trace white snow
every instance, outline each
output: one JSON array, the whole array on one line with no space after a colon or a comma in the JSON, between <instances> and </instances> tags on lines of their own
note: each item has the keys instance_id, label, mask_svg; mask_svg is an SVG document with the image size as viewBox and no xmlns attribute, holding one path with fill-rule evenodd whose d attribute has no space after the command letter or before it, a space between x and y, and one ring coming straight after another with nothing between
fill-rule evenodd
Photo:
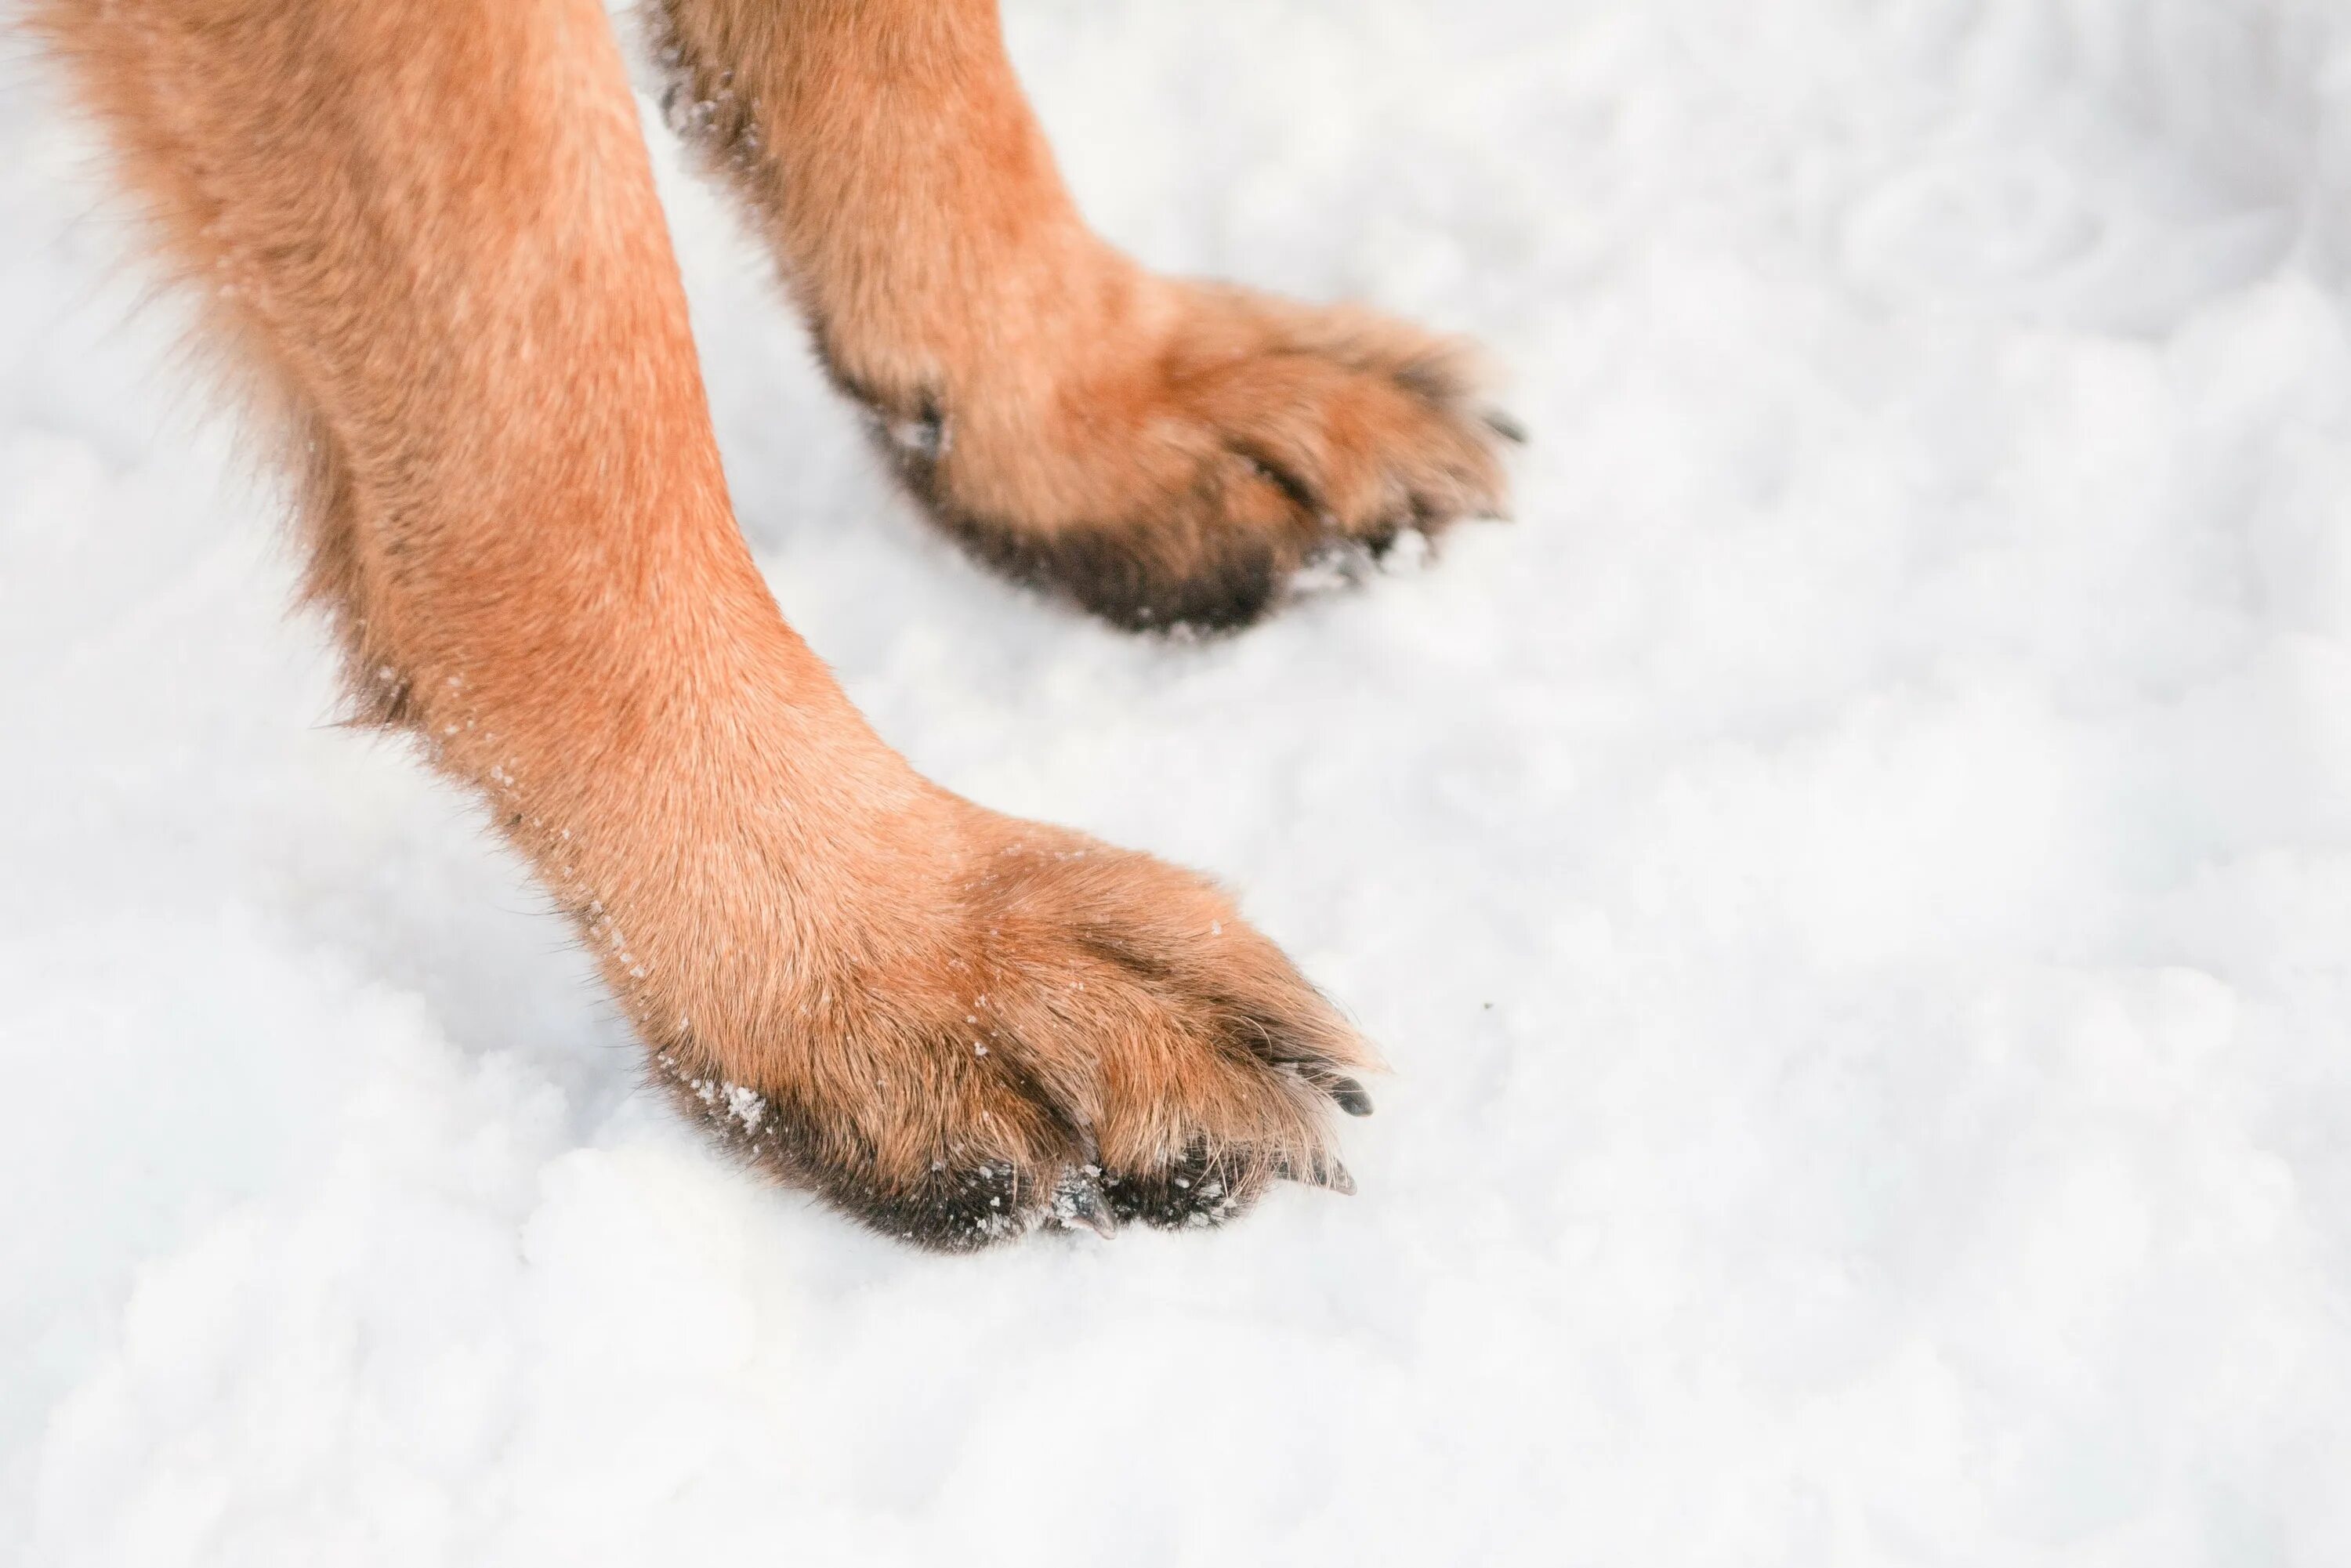
<instances>
[{"instance_id":1,"label":"white snow","mask_svg":"<svg viewBox=\"0 0 2351 1568\"><path fill-rule=\"evenodd\" d=\"M1487 338L1514 373L1519 517L1232 643L1132 642L996 585L922 529L830 392L728 214L654 131L739 511L783 604L886 735L956 789L1211 869L1364 1021L1397 1069L1346 1145L1359 1197L1287 1191L1226 1232L1046 1239L973 1260L914 1256L742 1176L640 1091L637 1054L558 925L465 804L383 745L337 729L319 632L287 620L287 552L189 377L35 65L8 58L0 127L0 1559L46 1564L848 1563L2229 1565L2351 1562L2351 20L2335 0L1308 0L1246 5L1009 0L1015 51L1090 213L1154 263L1375 303Z\"/></svg>"}]
</instances>

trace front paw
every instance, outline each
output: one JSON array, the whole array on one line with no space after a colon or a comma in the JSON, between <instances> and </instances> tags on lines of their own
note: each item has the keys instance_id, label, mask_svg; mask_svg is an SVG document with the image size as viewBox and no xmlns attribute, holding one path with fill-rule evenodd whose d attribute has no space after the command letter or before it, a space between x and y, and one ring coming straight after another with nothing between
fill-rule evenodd
<instances>
[{"instance_id":1,"label":"front paw","mask_svg":"<svg viewBox=\"0 0 2351 1568\"><path fill-rule=\"evenodd\" d=\"M1331 1136L1331 1111L1370 1112L1359 1078L1372 1057L1335 1009L1206 882L1148 857L967 809L966 844L945 870L945 913L902 925L886 915L843 937L751 1039L720 1040L687 1031L656 1051L656 1072L683 1109L725 1145L783 1181L806 1187L883 1234L941 1250L967 1251L1046 1227L1211 1226L1242 1214L1278 1179L1352 1191Z\"/></svg>"},{"instance_id":2,"label":"front paw","mask_svg":"<svg viewBox=\"0 0 2351 1568\"><path fill-rule=\"evenodd\" d=\"M1474 350L1358 308L1309 308L1235 287L1156 284L1153 306L1055 350L1066 363L970 370L943 384L895 394L852 383L875 412L876 431L900 475L937 521L986 563L1126 628L1227 630L1248 624L1289 597L1312 562L1380 558L1407 533L1431 538L1462 517L1499 515L1508 499L1499 447L1520 433L1484 403Z\"/></svg>"}]
</instances>

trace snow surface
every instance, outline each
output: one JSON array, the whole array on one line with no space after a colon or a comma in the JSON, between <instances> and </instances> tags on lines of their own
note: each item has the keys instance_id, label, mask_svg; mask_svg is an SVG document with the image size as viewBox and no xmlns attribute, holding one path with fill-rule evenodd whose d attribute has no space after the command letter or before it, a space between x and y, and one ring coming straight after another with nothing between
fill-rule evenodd
<instances>
[{"instance_id":1,"label":"snow surface","mask_svg":"<svg viewBox=\"0 0 2351 1568\"><path fill-rule=\"evenodd\" d=\"M279 616L292 576L265 500L174 361L175 308L145 306L87 157L20 50L0 99L0 1553L43 1564L590 1563L2338 1564L2351 1560L2351 23L2333 0L1011 0L1014 49L1090 212L1155 264L1380 304L1488 338L1515 371L1520 519L1237 641L1187 648L1127 640L995 584L921 529L821 382L729 214L654 131L740 513L783 604L888 737L957 789L1208 867L1358 1015L1397 1068L1347 1145L1359 1197L1287 1192L1224 1234L1049 1239L974 1260L916 1257L738 1175L640 1092L635 1053L559 927L467 806L384 745L337 730L319 633Z\"/></svg>"}]
</instances>

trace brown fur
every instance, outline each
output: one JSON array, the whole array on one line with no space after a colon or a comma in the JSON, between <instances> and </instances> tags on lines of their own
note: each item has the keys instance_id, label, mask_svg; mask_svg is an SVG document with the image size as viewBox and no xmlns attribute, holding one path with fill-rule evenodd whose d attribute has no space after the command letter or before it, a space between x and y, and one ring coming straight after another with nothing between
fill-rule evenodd
<instances>
[{"instance_id":1,"label":"brown fur","mask_svg":"<svg viewBox=\"0 0 2351 1568\"><path fill-rule=\"evenodd\" d=\"M304 491L309 591L340 627L361 710L415 735L437 767L476 789L580 929L653 1052L658 1079L728 1145L894 1235L963 1249L1046 1223L1202 1222L1235 1213L1278 1176L1343 1186L1325 1122L1332 1103L1361 1113L1364 1045L1286 959L1202 880L1144 857L983 810L923 780L874 736L778 612L733 522L634 108L599 0L37 0L33 15L111 138L122 172L288 438ZM980 0L678 0L668 13L688 72L737 83L706 128L753 195L842 377L894 418L936 417L943 438L917 476L943 510L993 551L1130 621L1233 618L1331 528L1361 535L1483 503L1497 483L1450 350L1395 324L1150 278L1091 239L1068 206Z\"/></svg>"}]
</instances>

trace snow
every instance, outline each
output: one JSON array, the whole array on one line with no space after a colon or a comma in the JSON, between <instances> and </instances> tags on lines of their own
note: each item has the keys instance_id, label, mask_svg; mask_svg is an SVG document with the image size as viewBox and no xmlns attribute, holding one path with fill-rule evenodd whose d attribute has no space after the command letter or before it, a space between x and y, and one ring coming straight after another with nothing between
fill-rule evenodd
<instances>
[{"instance_id":1,"label":"snow","mask_svg":"<svg viewBox=\"0 0 2351 1568\"><path fill-rule=\"evenodd\" d=\"M782 603L886 736L956 789L1208 868L1358 1016L1396 1069L1346 1143L1359 1196L1288 1190L1225 1232L1047 1239L977 1260L917 1257L749 1179L670 1120L586 965L473 811L385 745L338 729L319 632L280 616L293 576L266 502L188 376L40 73L19 52L0 72L0 1559L54 1564L762 1562L2241 1564L2351 1562L2351 19L2328 0L1289 0L1248 6L1010 0L1013 47L1089 212L1155 264L1380 305L1486 338L1514 374L1519 517L1228 643L1132 642L995 584L921 528L821 379L718 195L690 179L650 112L739 511Z\"/></svg>"}]
</instances>

